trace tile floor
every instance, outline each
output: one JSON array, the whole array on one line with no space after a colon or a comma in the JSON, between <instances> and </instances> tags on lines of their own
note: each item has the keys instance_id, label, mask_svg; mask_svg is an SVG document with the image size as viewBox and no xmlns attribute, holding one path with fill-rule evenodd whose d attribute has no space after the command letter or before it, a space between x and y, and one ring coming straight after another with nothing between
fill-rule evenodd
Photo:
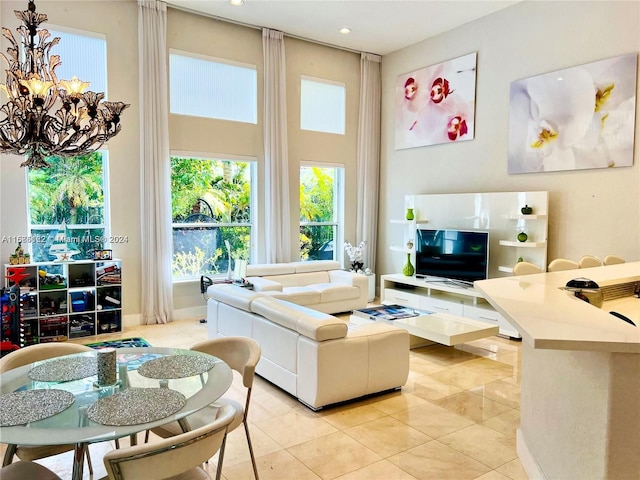
<instances>
[{"instance_id":1,"label":"tile floor","mask_svg":"<svg viewBox=\"0 0 640 480\"><path fill-rule=\"evenodd\" d=\"M410 375L407 383L401 390L314 412L261 377L256 378L250 411L250 428L261 480L311 479L374 480L479 479L483 480L528 479L515 450L515 433L519 423L520 375L520 342L497 337L491 337L455 347L432 345L412 350ZM206 325L196 320L175 321L169 324L131 327L119 334L83 338L80 344L115 338L143 337L154 346L190 347L193 343L206 339ZM222 475L227 480L251 480L253 476L243 429L239 428L229 434ZM90 446L95 474L91 477L85 467L85 479L97 479L106 475L101 456L113 446L112 442ZM40 461L65 479L70 478L71 452ZM243 401L243 389L237 376L227 396ZM216 457L207 465L214 477Z\"/></svg>"}]
</instances>

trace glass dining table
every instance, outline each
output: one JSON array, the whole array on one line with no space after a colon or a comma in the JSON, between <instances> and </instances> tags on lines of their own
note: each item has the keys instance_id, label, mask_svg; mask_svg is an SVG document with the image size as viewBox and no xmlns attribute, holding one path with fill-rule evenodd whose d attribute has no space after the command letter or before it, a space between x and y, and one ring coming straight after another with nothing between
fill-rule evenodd
<instances>
[{"instance_id":1,"label":"glass dining table","mask_svg":"<svg viewBox=\"0 0 640 480\"><path fill-rule=\"evenodd\" d=\"M229 366L220 359L201 352L183 349L159 347L116 348L118 376L116 385L98 386L97 362L98 350L48 359L7 371L0 376L0 442L7 444L4 464L12 457L17 445L58 445L75 444L72 480L82 480L85 450L88 444L107 441L129 436L133 439L135 434L173 421L179 421L184 429L188 429L185 417L213 403L225 393L232 383L233 375Z\"/></svg>"}]
</instances>

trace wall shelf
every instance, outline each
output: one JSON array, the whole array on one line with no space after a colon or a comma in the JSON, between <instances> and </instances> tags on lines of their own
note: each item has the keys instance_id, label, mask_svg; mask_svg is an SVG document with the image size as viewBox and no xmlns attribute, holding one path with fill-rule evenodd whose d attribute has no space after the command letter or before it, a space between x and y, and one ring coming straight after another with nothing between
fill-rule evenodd
<instances>
[{"instance_id":1,"label":"wall shelf","mask_svg":"<svg viewBox=\"0 0 640 480\"><path fill-rule=\"evenodd\" d=\"M546 242L534 242L528 241L522 242L516 241L500 240L498 245L512 247L533 248L537 248L546 246Z\"/></svg>"},{"instance_id":2,"label":"wall shelf","mask_svg":"<svg viewBox=\"0 0 640 480\"><path fill-rule=\"evenodd\" d=\"M414 249L409 249L406 247L394 245L393 245L389 247L391 251L399 252L407 254L408 253L414 253Z\"/></svg>"},{"instance_id":3,"label":"wall shelf","mask_svg":"<svg viewBox=\"0 0 640 480\"><path fill-rule=\"evenodd\" d=\"M403 215L397 216L403 220L392 220L394 237L388 244L396 244L392 251L412 254L411 259L413 265L417 267L415 257L417 239L415 231L423 224L425 229L450 229L468 231L489 231L489 255L488 278L512 275L512 267L519 259L538 265L547 266L549 204L548 191L522 191L520 192L497 192L442 194L404 195L404 208L414 208L416 219L412 221L405 221ZM525 204L533 207L533 214L522 214L521 209ZM516 235L523 231L527 233L528 239L524 242L519 242ZM409 252L405 245L408 240L414 240L414 248ZM398 256L396 269L400 269L406 260Z\"/></svg>"},{"instance_id":4,"label":"wall shelf","mask_svg":"<svg viewBox=\"0 0 640 480\"><path fill-rule=\"evenodd\" d=\"M507 215L506 217L507 219L516 220L528 220L547 219L547 215L545 214L527 214L529 215L521 214L515 214L511 215Z\"/></svg>"}]
</instances>

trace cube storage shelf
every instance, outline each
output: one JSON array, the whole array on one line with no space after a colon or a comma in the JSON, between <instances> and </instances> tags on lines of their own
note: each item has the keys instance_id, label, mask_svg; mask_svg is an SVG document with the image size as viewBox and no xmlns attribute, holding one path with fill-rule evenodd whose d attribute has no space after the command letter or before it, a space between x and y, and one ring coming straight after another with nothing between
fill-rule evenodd
<instances>
[{"instance_id":1,"label":"cube storage shelf","mask_svg":"<svg viewBox=\"0 0 640 480\"><path fill-rule=\"evenodd\" d=\"M18 265L5 265L5 277L13 271L21 272L23 277L19 282L20 288L20 346L53 341L63 341L74 338L122 331L122 291L121 260L82 260L71 262L47 262Z\"/></svg>"}]
</instances>

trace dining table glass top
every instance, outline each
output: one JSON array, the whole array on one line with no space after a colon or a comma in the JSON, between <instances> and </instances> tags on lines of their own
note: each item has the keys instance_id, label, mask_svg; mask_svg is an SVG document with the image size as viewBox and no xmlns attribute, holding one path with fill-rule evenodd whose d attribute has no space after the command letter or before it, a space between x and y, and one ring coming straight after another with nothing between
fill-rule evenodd
<instances>
[{"instance_id":1,"label":"dining table glass top","mask_svg":"<svg viewBox=\"0 0 640 480\"><path fill-rule=\"evenodd\" d=\"M222 360L204 353L183 349L159 347L116 348L118 383L110 386L97 386L97 371L92 366L92 359L97 360L98 350L43 360L8 371L0 375L0 426L0 442L8 444L44 445L100 442L129 435L180 419L214 402L226 392L232 381L232 370ZM16 420L27 423L15 425Z\"/></svg>"}]
</instances>

